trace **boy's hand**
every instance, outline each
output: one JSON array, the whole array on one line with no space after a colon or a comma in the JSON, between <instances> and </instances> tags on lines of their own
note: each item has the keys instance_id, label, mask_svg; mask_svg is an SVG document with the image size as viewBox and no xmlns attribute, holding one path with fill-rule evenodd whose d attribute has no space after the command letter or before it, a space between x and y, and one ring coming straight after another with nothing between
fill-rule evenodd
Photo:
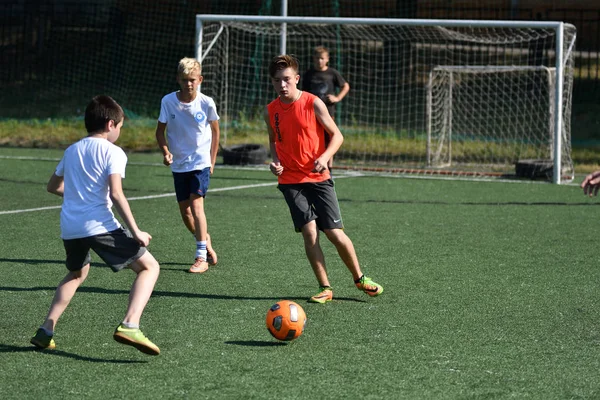
<instances>
[{"instance_id":1,"label":"boy's hand","mask_svg":"<svg viewBox=\"0 0 600 400\"><path fill-rule=\"evenodd\" d=\"M317 158L314 162L314 167L312 171L313 172L322 173L326 171L327 169L328 159L321 157Z\"/></svg>"},{"instance_id":2,"label":"boy's hand","mask_svg":"<svg viewBox=\"0 0 600 400\"><path fill-rule=\"evenodd\" d=\"M135 240L136 239L142 246L146 247L148 246L152 237L149 233L141 231L137 231L139 232L132 233Z\"/></svg>"},{"instance_id":3,"label":"boy's hand","mask_svg":"<svg viewBox=\"0 0 600 400\"><path fill-rule=\"evenodd\" d=\"M581 184L581 188L583 188L584 194L591 197L597 195L600 188L600 170L588 175Z\"/></svg>"},{"instance_id":4,"label":"boy's hand","mask_svg":"<svg viewBox=\"0 0 600 400\"><path fill-rule=\"evenodd\" d=\"M163 162L164 165L169 166L172 164L173 160L173 156L169 151L168 153L164 155Z\"/></svg>"},{"instance_id":5,"label":"boy's hand","mask_svg":"<svg viewBox=\"0 0 600 400\"><path fill-rule=\"evenodd\" d=\"M284 168L281 166L280 162L271 162L270 165L270 170L274 175L278 176L282 174Z\"/></svg>"},{"instance_id":6,"label":"boy's hand","mask_svg":"<svg viewBox=\"0 0 600 400\"><path fill-rule=\"evenodd\" d=\"M340 101L338 97L332 94L328 94L327 97L327 101L328 99L329 103L334 104L338 103Z\"/></svg>"}]
</instances>

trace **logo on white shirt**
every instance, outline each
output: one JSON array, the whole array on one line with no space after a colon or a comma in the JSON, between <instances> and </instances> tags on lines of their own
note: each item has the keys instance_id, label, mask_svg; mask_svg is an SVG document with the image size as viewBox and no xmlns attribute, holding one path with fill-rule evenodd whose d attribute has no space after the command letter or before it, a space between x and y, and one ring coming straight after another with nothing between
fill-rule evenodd
<instances>
[{"instance_id":1,"label":"logo on white shirt","mask_svg":"<svg viewBox=\"0 0 600 400\"><path fill-rule=\"evenodd\" d=\"M199 123L201 123L205 121L206 120L206 116L201 110L194 115L195 120Z\"/></svg>"}]
</instances>

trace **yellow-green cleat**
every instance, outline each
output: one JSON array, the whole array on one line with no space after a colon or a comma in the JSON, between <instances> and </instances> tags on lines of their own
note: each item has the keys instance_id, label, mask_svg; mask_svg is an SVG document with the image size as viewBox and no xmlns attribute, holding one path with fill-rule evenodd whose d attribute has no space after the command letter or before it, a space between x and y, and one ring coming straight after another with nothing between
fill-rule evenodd
<instances>
[{"instance_id":1,"label":"yellow-green cleat","mask_svg":"<svg viewBox=\"0 0 600 400\"><path fill-rule=\"evenodd\" d=\"M356 287L360 290L372 297L380 295L383 291L383 287L375 282L371 279L363 275L359 281L355 282Z\"/></svg>"},{"instance_id":2,"label":"yellow-green cleat","mask_svg":"<svg viewBox=\"0 0 600 400\"><path fill-rule=\"evenodd\" d=\"M29 342L38 348L43 349L48 349L52 350L56 348L55 342L52 336L47 335L44 330L40 328L37 331L34 337Z\"/></svg>"},{"instance_id":3,"label":"yellow-green cleat","mask_svg":"<svg viewBox=\"0 0 600 400\"><path fill-rule=\"evenodd\" d=\"M144 335L140 329L136 328L132 329L119 325L114 332L113 337L117 342L135 347L135 348L144 353L150 355L160 355L160 349Z\"/></svg>"},{"instance_id":4,"label":"yellow-green cleat","mask_svg":"<svg viewBox=\"0 0 600 400\"><path fill-rule=\"evenodd\" d=\"M333 292L331 287L321 287L321 291L317 294L311 297L308 301L308 302L317 303L323 304L332 300L333 296Z\"/></svg>"}]
</instances>

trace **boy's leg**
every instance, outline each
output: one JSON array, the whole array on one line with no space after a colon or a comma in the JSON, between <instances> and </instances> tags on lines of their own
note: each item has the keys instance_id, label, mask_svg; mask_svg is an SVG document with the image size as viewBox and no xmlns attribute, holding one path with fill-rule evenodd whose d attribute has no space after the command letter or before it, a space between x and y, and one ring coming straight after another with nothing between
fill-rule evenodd
<instances>
[{"instance_id":1,"label":"boy's leg","mask_svg":"<svg viewBox=\"0 0 600 400\"><path fill-rule=\"evenodd\" d=\"M137 275L132 285L130 292L129 301L126 314L123 322L134 325L139 325L142 313L152 293L160 272L160 268L158 262L150 252L146 251L140 258L132 263L130 267Z\"/></svg>"},{"instance_id":2,"label":"boy's leg","mask_svg":"<svg viewBox=\"0 0 600 400\"><path fill-rule=\"evenodd\" d=\"M195 229L194 218L190 207L190 203L189 199L187 200L179 201L178 204L181 216L184 223L189 232L195 235Z\"/></svg>"},{"instance_id":3,"label":"boy's leg","mask_svg":"<svg viewBox=\"0 0 600 400\"><path fill-rule=\"evenodd\" d=\"M69 271L62 281L58 285L45 321L41 326L45 332L53 333L55 329L58 320L69 304L77 290L86 278L89 271L90 265L86 264L81 270L75 271ZM54 343L52 339L52 335L46 334L42 335L44 340L40 341L38 337L41 334L38 332L31 342L38 347L49 348L54 348Z\"/></svg>"},{"instance_id":4,"label":"boy's leg","mask_svg":"<svg viewBox=\"0 0 600 400\"><path fill-rule=\"evenodd\" d=\"M209 265L213 266L217 264L218 260L217 254L212 246L211 235L207 232L207 261Z\"/></svg>"},{"instance_id":5,"label":"boy's leg","mask_svg":"<svg viewBox=\"0 0 600 400\"><path fill-rule=\"evenodd\" d=\"M132 285L126 314L123 320L123 323L118 326L113 336L116 341L125 344L130 345L147 354L152 355L158 355L160 352L159 348L147 338L144 335L139 328L140 319L152 293L160 271L159 264L150 252L146 251L140 258L131 263L130 267L137 275Z\"/></svg>"},{"instance_id":6,"label":"boy's leg","mask_svg":"<svg viewBox=\"0 0 600 400\"><path fill-rule=\"evenodd\" d=\"M206 217L204 211L204 198L201 196L192 194L190 197L190 206L194 220L195 232L195 236L197 244L197 248L195 262L189 270L192 273L203 273L208 269L207 254L207 230Z\"/></svg>"},{"instance_id":7,"label":"boy's leg","mask_svg":"<svg viewBox=\"0 0 600 400\"><path fill-rule=\"evenodd\" d=\"M305 252L320 286L325 287L330 287L325 264L324 255L319 243L319 236L316 223L314 220L309 222L302 227L302 235L304 240Z\"/></svg>"},{"instance_id":8,"label":"boy's leg","mask_svg":"<svg viewBox=\"0 0 600 400\"><path fill-rule=\"evenodd\" d=\"M325 229L324 231L329 240L334 244L341 259L352 274L356 287L371 296L377 296L383 292L383 287L380 285L374 282L369 278L364 276L359 265L355 249L352 242L342 229Z\"/></svg>"},{"instance_id":9,"label":"boy's leg","mask_svg":"<svg viewBox=\"0 0 600 400\"><path fill-rule=\"evenodd\" d=\"M204 210L204 197L192 194L190 197L190 204L191 212L193 216L194 225L195 229L195 236L197 241L206 241L207 235L207 223L206 216Z\"/></svg>"},{"instance_id":10,"label":"boy's leg","mask_svg":"<svg viewBox=\"0 0 600 400\"><path fill-rule=\"evenodd\" d=\"M324 303L332 300L333 295L328 278L325 264L324 255L319 243L319 235L316 222L313 220L302 227L302 233L304 241L305 249L306 254L321 289L321 291L309 299L309 302L320 303Z\"/></svg>"},{"instance_id":11,"label":"boy's leg","mask_svg":"<svg viewBox=\"0 0 600 400\"><path fill-rule=\"evenodd\" d=\"M329 282L326 269L324 255L319 243L319 232L315 218L313 206L309 200L311 187L305 184L295 185L278 184L278 188L283 194L290 211L295 230L302 233L306 255L322 291L316 295L311 297L308 301L322 303L332 300L332 292Z\"/></svg>"},{"instance_id":12,"label":"boy's leg","mask_svg":"<svg viewBox=\"0 0 600 400\"><path fill-rule=\"evenodd\" d=\"M87 277L89 271L90 265L86 264L81 270L75 271L69 271L63 280L59 284L57 288L47 316L45 322L40 326L50 331L54 331L57 321L66 309L77 290Z\"/></svg>"},{"instance_id":13,"label":"boy's leg","mask_svg":"<svg viewBox=\"0 0 600 400\"><path fill-rule=\"evenodd\" d=\"M190 199L178 203L181 216L184 223L187 229L197 238L196 227L195 219L190 204ZM216 265L218 260L217 255L215 251L212 246L210 235L207 230L206 236L207 248L207 261L209 265Z\"/></svg>"},{"instance_id":14,"label":"boy's leg","mask_svg":"<svg viewBox=\"0 0 600 400\"><path fill-rule=\"evenodd\" d=\"M352 242L342 229L325 229L324 232L329 240L335 247L340 257L352 275L354 280L359 279L362 275L355 249Z\"/></svg>"}]
</instances>

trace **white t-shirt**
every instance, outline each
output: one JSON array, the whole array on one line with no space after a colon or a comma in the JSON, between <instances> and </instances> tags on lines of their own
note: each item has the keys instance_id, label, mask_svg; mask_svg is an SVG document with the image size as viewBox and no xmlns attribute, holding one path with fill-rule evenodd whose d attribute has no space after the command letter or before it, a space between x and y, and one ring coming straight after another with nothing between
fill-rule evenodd
<instances>
[{"instance_id":1,"label":"white t-shirt","mask_svg":"<svg viewBox=\"0 0 600 400\"><path fill-rule=\"evenodd\" d=\"M74 239L92 236L109 232L122 227L112 212L112 202L109 195L109 176L113 174L120 174L124 179L127 157L121 148L102 138L86 137L68 147L56 169L55 174L64 177L64 196L61 213L61 238L66 239Z\"/></svg>"},{"instance_id":2,"label":"white t-shirt","mask_svg":"<svg viewBox=\"0 0 600 400\"><path fill-rule=\"evenodd\" d=\"M189 103L179 102L176 91L163 97L161 101L161 108L158 121L167 124L167 138L169 150L173 155L173 162L170 169L174 172L188 172L203 169L211 166L210 154L212 138L212 133L209 122L219 120L213 99L199 92L194 100Z\"/></svg>"}]
</instances>

